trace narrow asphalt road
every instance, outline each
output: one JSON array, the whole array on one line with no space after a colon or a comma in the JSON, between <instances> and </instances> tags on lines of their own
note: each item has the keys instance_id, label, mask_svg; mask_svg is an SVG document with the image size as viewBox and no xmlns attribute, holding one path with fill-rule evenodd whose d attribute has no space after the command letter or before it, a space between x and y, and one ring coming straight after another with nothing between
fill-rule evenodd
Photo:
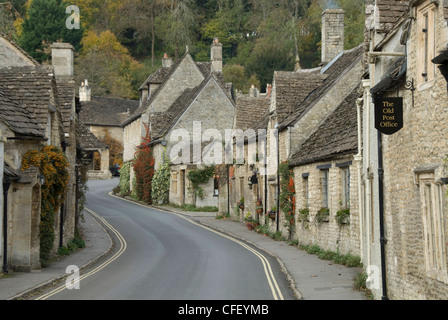
<instances>
[{"instance_id":1,"label":"narrow asphalt road","mask_svg":"<svg viewBox=\"0 0 448 320\"><path fill-rule=\"evenodd\" d=\"M53 294L46 295L44 299L63 300L211 300L293 300L294 296L290 290L285 275L281 272L276 260L236 239L231 239L212 230L204 228L188 218L142 206L109 196L109 192L118 184L118 179L106 181L90 181L86 207L112 227L115 239L115 253L102 265L80 276L79 289L69 290L65 289ZM52 291L48 289L44 294Z\"/></svg>"}]
</instances>

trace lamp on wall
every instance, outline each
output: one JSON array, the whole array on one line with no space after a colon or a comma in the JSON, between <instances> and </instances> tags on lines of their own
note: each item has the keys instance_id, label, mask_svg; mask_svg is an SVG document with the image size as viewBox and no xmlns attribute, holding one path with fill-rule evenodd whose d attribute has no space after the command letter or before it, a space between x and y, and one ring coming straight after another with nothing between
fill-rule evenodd
<instances>
[{"instance_id":1,"label":"lamp on wall","mask_svg":"<svg viewBox=\"0 0 448 320\"><path fill-rule=\"evenodd\" d=\"M45 183L45 177L42 173L40 176L40 178L39 176L41 186L43 186Z\"/></svg>"}]
</instances>

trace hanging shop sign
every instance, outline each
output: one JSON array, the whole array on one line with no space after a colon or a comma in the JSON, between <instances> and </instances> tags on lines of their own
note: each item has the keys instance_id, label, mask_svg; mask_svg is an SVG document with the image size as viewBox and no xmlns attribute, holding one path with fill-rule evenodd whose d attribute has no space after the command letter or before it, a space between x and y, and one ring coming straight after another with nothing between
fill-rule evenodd
<instances>
[{"instance_id":1,"label":"hanging shop sign","mask_svg":"<svg viewBox=\"0 0 448 320\"><path fill-rule=\"evenodd\" d=\"M375 100L375 128L382 133L387 135L391 135L397 132L403 128L403 97L384 98L386 97L376 97Z\"/></svg>"}]
</instances>

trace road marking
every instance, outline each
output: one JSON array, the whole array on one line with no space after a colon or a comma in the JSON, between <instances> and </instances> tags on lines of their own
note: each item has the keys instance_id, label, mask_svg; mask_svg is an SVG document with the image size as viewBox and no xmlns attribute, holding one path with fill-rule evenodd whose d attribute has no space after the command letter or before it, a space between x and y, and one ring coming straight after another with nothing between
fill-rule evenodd
<instances>
[{"instance_id":1,"label":"road marking","mask_svg":"<svg viewBox=\"0 0 448 320\"><path fill-rule=\"evenodd\" d=\"M175 215L195 225L212 232L220 236L228 239L240 245L255 255L261 260L267 280L271 290L273 296L275 300L284 300L283 295L279 287L269 262L265 256L245 243L241 241L227 235L223 233L208 227L194 221L182 215L177 213L154 208L153 210L162 211L171 214ZM109 195L116 198L120 200L126 201L145 208L150 209L148 206L125 199L116 196L109 192Z\"/></svg>"},{"instance_id":2,"label":"road marking","mask_svg":"<svg viewBox=\"0 0 448 320\"><path fill-rule=\"evenodd\" d=\"M100 265L89 272L83 275L72 284L75 284L100 271L108 265L114 261L123 254L127 247L127 243L121 234L111 225L103 218L93 211L87 208L85 208L86 211L99 220L104 224L116 235L118 239L120 244L120 248L117 253L116 253L109 259ZM64 284L48 293L35 299L38 300L45 300L66 289L68 287Z\"/></svg>"}]
</instances>

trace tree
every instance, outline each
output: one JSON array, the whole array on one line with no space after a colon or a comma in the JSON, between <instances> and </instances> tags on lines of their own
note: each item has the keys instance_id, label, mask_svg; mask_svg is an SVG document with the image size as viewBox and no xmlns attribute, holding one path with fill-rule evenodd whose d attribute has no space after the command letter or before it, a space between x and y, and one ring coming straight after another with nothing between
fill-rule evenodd
<instances>
[{"instance_id":1,"label":"tree","mask_svg":"<svg viewBox=\"0 0 448 320\"><path fill-rule=\"evenodd\" d=\"M68 5L64 0L33 0L29 6L27 11L27 15L22 26L22 33L19 39L21 47L39 62L43 62L49 60L50 56L50 45L54 42L58 41L65 42L72 44L76 51L80 51L83 32L82 25L80 29L68 29L65 22L70 15L65 12Z\"/></svg>"},{"instance_id":2,"label":"tree","mask_svg":"<svg viewBox=\"0 0 448 320\"><path fill-rule=\"evenodd\" d=\"M247 76L246 72L245 67L237 64L228 64L223 67L224 80L227 82L231 82L236 90L238 90L244 93L248 93L251 85L255 85L255 87L260 88L260 82L255 75Z\"/></svg>"},{"instance_id":3,"label":"tree","mask_svg":"<svg viewBox=\"0 0 448 320\"><path fill-rule=\"evenodd\" d=\"M132 86L133 82L133 77L137 71L143 67L133 58L125 47L121 45L114 34L110 31L105 31L98 34L90 30L82 40L83 49L81 50L80 57L76 60L77 66L77 78L78 82L88 78L95 95L107 95L124 98L137 98L137 92L136 88Z\"/></svg>"},{"instance_id":4,"label":"tree","mask_svg":"<svg viewBox=\"0 0 448 320\"><path fill-rule=\"evenodd\" d=\"M193 4L194 4L194 0L181 0L177 1L171 0L164 0L164 10L156 19L156 26L155 30L158 37L164 40L167 49L174 53L174 59L178 60L182 50L188 45L192 45L194 38L195 40L196 22L196 17Z\"/></svg>"}]
</instances>

